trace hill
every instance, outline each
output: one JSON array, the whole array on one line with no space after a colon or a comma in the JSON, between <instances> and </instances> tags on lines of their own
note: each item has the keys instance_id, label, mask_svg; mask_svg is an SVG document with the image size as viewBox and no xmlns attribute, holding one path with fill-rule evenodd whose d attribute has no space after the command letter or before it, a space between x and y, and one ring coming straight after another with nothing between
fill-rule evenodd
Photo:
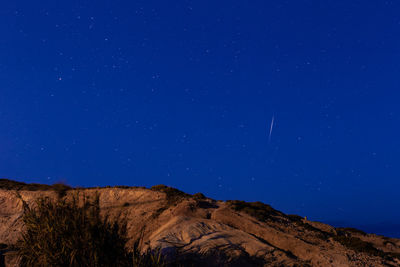
<instances>
[{"instance_id":1,"label":"hill","mask_svg":"<svg viewBox=\"0 0 400 267\"><path fill-rule=\"evenodd\" d=\"M260 202L228 201L218 201L208 198L201 194L190 195L176 189L161 185L150 188L136 187L73 188L62 185L53 185L27 184L4 179L0 179L0 244L0 249L4 255L6 266L16 266L15 252L6 249L16 242L23 228L21 217L23 209L21 201L16 197L16 190L26 202L32 204L39 196L48 196L52 198L63 197L68 198L77 191L89 196L99 193L101 212L113 218L121 216L127 220L129 242L128 247L133 245L143 229L144 248L160 248L162 253L167 256L177 255L190 257L200 266L371 266L400 266L400 240L366 233L353 228L336 228L326 224L310 221L297 215L288 215L274 209L268 205Z\"/></svg>"}]
</instances>

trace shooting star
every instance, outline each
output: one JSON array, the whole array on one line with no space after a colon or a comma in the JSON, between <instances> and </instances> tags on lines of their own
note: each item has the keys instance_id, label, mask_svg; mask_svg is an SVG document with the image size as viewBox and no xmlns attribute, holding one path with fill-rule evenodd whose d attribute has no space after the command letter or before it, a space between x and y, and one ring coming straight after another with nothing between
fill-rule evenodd
<instances>
[{"instance_id":1,"label":"shooting star","mask_svg":"<svg viewBox=\"0 0 400 267\"><path fill-rule=\"evenodd\" d=\"M268 142L270 143L273 129L274 125L274 116L273 114L270 126Z\"/></svg>"}]
</instances>

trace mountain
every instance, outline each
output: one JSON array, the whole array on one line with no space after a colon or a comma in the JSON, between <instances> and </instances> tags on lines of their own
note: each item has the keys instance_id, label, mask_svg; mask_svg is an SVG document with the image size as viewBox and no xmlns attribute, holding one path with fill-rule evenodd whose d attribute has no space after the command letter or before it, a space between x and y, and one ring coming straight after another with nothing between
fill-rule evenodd
<instances>
[{"instance_id":1,"label":"mountain","mask_svg":"<svg viewBox=\"0 0 400 267\"><path fill-rule=\"evenodd\" d=\"M176 189L161 185L150 188L121 186L97 188L71 188L60 185L53 186L37 184L27 184L4 179L0 179L0 244L0 250L6 266L17 266L15 252L8 248L17 241L23 228L21 217L23 209L21 201L17 197L16 190L27 203L32 204L39 196L47 196L54 199L60 196L68 198L78 191L89 197L99 193L101 212L111 218L127 218L129 246L143 233L144 248L160 248L162 253L167 256L179 255L190 256L198 266L375 266L400 266L400 239L389 238L372 234L367 234L354 228L337 228L318 222L311 221L296 215L288 215L274 209L268 205L258 202L249 203L242 201L217 201L206 197L200 193L190 195Z\"/></svg>"}]
</instances>

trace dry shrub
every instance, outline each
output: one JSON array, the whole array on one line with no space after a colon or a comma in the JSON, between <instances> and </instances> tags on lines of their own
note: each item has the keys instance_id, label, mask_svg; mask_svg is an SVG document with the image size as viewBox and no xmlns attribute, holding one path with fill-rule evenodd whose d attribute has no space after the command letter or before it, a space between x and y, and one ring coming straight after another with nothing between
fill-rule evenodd
<instances>
[{"instance_id":1,"label":"dry shrub","mask_svg":"<svg viewBox=\"0 0 400 267\"><path fill-rule=\"evenodd\" d=\"M148 250L143 253L141 251L143 240L143 234L131 250L127 249L126 244L128 240L126 236L126 220L111 220L106 216L100 216L99 196L97 193L92 200L85 196L81 196L77 193L69 200L58 197L55 201L48 197L39 197L31 207L18 195L23 203L24 212L22 219L26 228L17 243L16 249L20 259L20 266L36 266L107 267L118 266L125 267L163 267L168 265L160 250ZM169 266L181 266L174 258Z\"/></svg>"},{"instance_id":2,"label":"dry shrub","mask_svg":"<svg viewBox=\"0 0 400 267\"><path fill-rule=\"evenodd\" d=\"M282 216L282 217L286 216L284 214L274 209L269 205L265 204L261 202L248 202L236 200L228 200L227 203L236 211L241 211L246 213L252 216L260 221L264 222L269 219L274 219L274 217Z\"/></svg>"},{"instance_id":3,"label":"dry shrub","mask_svg":"<svg viewBox=\"0 0 400 267\"><path fill-rule=\"evenodd\" d=\"M18 252L21 262L21 266L124 266L128 266L129 260L129 256L125 249L126 240L126 224L120 225L117 221L111 222L109 218L100 216L99 197L97 194L93 200L83 196L83 203L79 204L79 196L75 195L70 202L60 198L55 201L47 197L42 197L36 200L35 204L32 208L23 200L24 213L22 218L25 225L25 230L22 235L17 244Z\"/></svg>"}]
</instances>

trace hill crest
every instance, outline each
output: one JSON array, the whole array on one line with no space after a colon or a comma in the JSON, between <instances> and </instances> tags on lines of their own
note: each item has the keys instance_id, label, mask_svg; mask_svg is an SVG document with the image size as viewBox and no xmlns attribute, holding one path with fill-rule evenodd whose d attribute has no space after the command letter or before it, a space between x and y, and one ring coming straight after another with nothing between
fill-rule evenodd
<instances>
[{"instance_id":1,"label":"hill crest","mask_svg":"<svg viewBox=\"0 0 400 267\"><path fill-rule=\"evenodd\" d=\"M151 248L160 248L164 254L169 255L176 253L198 258L199 262L212 266L373 266L400 266L400 240L366 233L353 228L336 228L326 224L310 221L296 215L287 215L261 202L247 202L235 200L227 201L219 201L208 198L200 193L191 195L170 187L162 185L154 186L150 188L121 186L90 188L73 188L60 184L52 185L28 184L0 178L0 242L8 246L16 242L23 227L21 220L22 205L15 195L16 190L28 204L40 196L47 196L51 198L63 197L67 198L78 191L90 196L99 193L102 213L115 218L121 214L128 219L128 247L139 236L140 230L144 229L144 244ZM8 252L8 266L13 266L12 253Z\"/></svg>"}]
</instances>

